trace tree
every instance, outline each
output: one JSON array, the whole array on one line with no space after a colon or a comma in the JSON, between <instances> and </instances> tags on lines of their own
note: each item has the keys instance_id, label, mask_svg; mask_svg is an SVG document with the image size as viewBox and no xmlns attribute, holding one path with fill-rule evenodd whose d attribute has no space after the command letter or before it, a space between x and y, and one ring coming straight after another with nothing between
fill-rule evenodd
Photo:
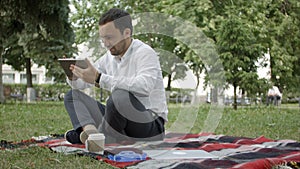
<instances>
[{"instance_id":1,"label":"tree","mask_svg":"<svg viewBox=\"0 0 300 169\"><path fill-rule=\"evenodd\" d=\"M32 78L31 69L32 61L40 66L45 65L48 71L47 76L55 76L57 81L64 76L59 66L57 59L65 54L66 55L72 55L73 50L72 47L74 36L73 32L68 21L68 16L69 10L68 6L69 2L67 0L45 1L47 0L35 2L30 0L22 1L13 1L1 1L1 12L8 22L16 25L20 25L18 32L14 32L9 36L5 37L4 42L2 46L6 51L3 56L5 63L12 65L13 68L17 70L22 70L26 67L27 85L28 88L32 88ZM11 30L7 29L3 31L6 33Z\"/></svg>"},{"instance_id":2,"label":"tree","mask_svg":"<svg viewBox=\"0 0 300 169\"><path fill-rule=\"evenodd\" d=\"M253 42L253 35L251 31L243 21L239 18L235 16L230 16L227 20L222 23L217 38L217 44L221 59L223 60L223 64L226 76L226 80L228 83L233 85L234 89L234 108L237 108L236 96L237 92L237 87L242 87L247 84L250 84L258 78L258 76L256 73L256 67L255 62L260 55L256 55L259 54L252 51L256 49L254 49Z\"/></svg>"},{"instance_id":3,"label":"tree","mask_svg":"<svg viewBox=\"0 0 300 169\"><path fill-rule=\"evenodd\" d=\"M148 12L144 13L133 15L134 19L139 20L135 26L135 34L134 36L148 44L159 54L162 71L163 77L166 77L168 80L166 90L169 91L171 90L171 81L178 79L183 79L186 75L187 67L184 61L185 53L185 49L181 47L180 43L176 37L175 33L178 26L177 20L168 15L157 13Z\"/></svg>"},{"instance_id":4,"label":"tree","mask_svg":"<svg viewBox=\"0 0 300 169\"><path fill-rule=\"evenodd\" d=\"M196 27L201 28L201 31L204 31L208 21L207 18L207 11L211 7L208 1L192 1L185 0L181 1L166 1L161 5L162 11L172 15L178 16L189 22L193 23ZM185 44L182 42L178 42L183 54L185 55L184 58L185 61L189 67L194 73L197 78L196 87L198 88L200 81L199 81L201 73L205 70L205 64L201 58L206 56L199 56L199 51L196 52L187 45L191 45L193 43L197 43L198 47L206 43L198 44L198 43L204 40L205 42L208 38L206 37L200 37L202 38L195 41L191 42L191 40L185 40L191 43ZM193 39L195 35L195 31L190 31L186 26L184 33L181 36L181 38L188 39ZM200 36L204 35L199 32ZM204 54L203 50L200 52Z\"/></svg>"},{"instance_id":5,"label":"tree","mask_svg":"<svg viewBox=\"0 0 300 169\"><path fill-rule=\"evenodd\" d=\"M286 86L287 96L294 97L300 97L300 90L299 86L300 82L300 29L300 8L296 6L296 3L298 3L298 1L292 1L293 6L292 4L290 15L292 19L291 24L291 29L289 29L290 32L287 31L288 34L291 41L291 45L289 49L291 49L289 51L293 54L294 58L295 58L293 62L293 71L292 75L293 77Z\"/></svg>"},{"instance_id":6,"label":"tree","mask_svg":"<svg viewBox=\"0 0 300 169\"><path fill-rule=\"evenodd\" d=\"M1 60L0 67L1 71L0 72L1 79L0 80L0 102L4 104L5 100L3 93L3 88L2 73L2 69L3 57L7 52L9 48L6 47L16 42L17 40L15 34L20 32L24 28L24 24L16 20L11 19L11 17L16 17L15 14L17 14L13 11L15 10L8 1L0 1L0 15L1 13L0 22L0 26L1 30L0 35L1 36L0 41L0 62Z\"/></svg>"},{"instance_id":7,"label":"tree","mask_svg":"<svg viewBox=\"0 0 300 169\"><path fill-rule=\"evenodd\" d=\"M281 91L282 91L285 85L284 81L289 81L292 77L292 65L293 59L292 55L288 52L291 40L289 39L292 38L290 34L292 29L291 18L286 11L288 10L287 1L271 0L273 1L267 1L264 5L266 8L265 18L265 22L264 28L266 32L265 45L268 48L270 56L270 63L271 73L270 71L271 79L270 79L273 83L273 85L278 85Z\"/></svg>"},{"instance_id":8,"label":"tree","mask_svg":"<svg viewBox=\"0 0 300 169\"><path fill-rule=\"evenodd\" d=\"M289 95L294 97L300 94L299 83L300 79L299 74L299 62L300 46L299 48L300 40L299 15L300 13L298 1L292 0L286 0L282 1L275 1L275 3L269 5L272 9L266 17L277 27L273 28L269 28L270 32L270 36L273 41L269 43L270 47L271 59L271 79L273 83L279 87L281 91L285 91ZM293 96L291 93L296 94Z\"/></svg>"}]
</instances>

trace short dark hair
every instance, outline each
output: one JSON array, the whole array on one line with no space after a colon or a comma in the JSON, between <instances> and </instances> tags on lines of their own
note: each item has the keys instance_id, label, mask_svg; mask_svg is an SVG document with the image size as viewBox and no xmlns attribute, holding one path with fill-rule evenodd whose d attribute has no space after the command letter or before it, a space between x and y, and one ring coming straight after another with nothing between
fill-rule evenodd
<instances>
[{"instance_id":1,"label":"short dark hair","mask_svg":"<svg viewBox=\"0 0 300 169\"><path fill-rule=\"evenodd\" d=\"M127 28L129 28L131 31L131 36L133 31L132 21L131 17L129 13L121 9L116 8L112 8L101 16L99 20L99 25L103 25L109 22L113 21L116 28L120 30L121 34Z\"/></svg>"}]
</instances>

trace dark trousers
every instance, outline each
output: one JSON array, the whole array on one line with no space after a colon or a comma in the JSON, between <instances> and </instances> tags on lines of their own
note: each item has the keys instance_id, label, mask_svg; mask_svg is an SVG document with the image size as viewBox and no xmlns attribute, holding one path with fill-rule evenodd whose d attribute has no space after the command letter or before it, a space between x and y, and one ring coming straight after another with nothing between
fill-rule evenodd
<instances>
[{"instance_id":1,"label":"dark trousers","mask_svg":"<svg viewBox=\"0 0 300 169\"><path fill-rule=\"evenodd\" d=\"M131 93L127 91L123 90L115 90L111 95L107 101L106 106L97 101L91 97L82 92L78 90L71 90L64 96L64 101L65 107L70 117L74 129L79 130L84 126L88 124L91 124L96 126L100 132L104 133L106 136L114 138L118 141L127 140L152 141L157 140L163 140L165 132L164 125L164 120L153 112L151 110L147 110L141 102Z\"/></svg>"},{"instance_id":2,"label":"dark trousers","mask_svg":"<svg viewBox=\"0 0 300 169\"><path fill-rule=\"evenodd\" d=\"M278 106L278 102L280 101L281 97L276 95L274 96L268 96L267 105L272 104L272 103L277 106Z\"/></svg>"}]
</instances>

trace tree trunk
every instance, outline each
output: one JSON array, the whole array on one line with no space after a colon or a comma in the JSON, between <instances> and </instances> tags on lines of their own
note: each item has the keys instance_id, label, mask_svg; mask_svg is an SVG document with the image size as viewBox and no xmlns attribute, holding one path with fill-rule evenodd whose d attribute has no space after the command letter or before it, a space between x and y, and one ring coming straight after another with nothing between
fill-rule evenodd
<instances>
[{"instance_id":1,"label":"tree trunk","mask_svg":"<svg viewBox=\"0 0 300 169\"><path fill-rule=\"evenodd\" d=\"M217 104L219 100L218 97L218 91L219 93L218 86L216 85L212 87L214 88L211 89L211 102L215 104Z\"/></svg>"},{"instance_id":2,"label":"tree trunk","mask_svg":"<svg viewBox=\"0 0 300 169\"><path fill-rule=\"evenodd\" d=\"M36 100L36 96L35 91L33 87L32 80L31 64L31 62L30 58L26 58L26 72L27 88L27 102L32 102Z\"/></svg>"},{"instance_id":3,"label":"tree trunk","mask_svg":"<svg viewBox=\"0 0 300 169\"><path fill-rule=\"evenodd\" d=\"M198 89L200 82L200 73L198 73L198 70L195 74L197 79L196 82L196 89Z\"/></svg>"},{"instance_id":4,"label":"tree trunk","mask_svg":"<svg viewBox=\"0 0 300 169\"><path fill-rule=\"evenodd\" d=\"M146 34L148 35L148 45L152 47L153 49L154 47L152 45L152 39L151 41L152 37L152 34L150 33Z\"/></svg>"},{"instance_id":5,"label":"tree trunk","mask_svg":"<svg viewBox=\"0 0 300 169\"><path fill-rule=\"evenodd\" d=\"M2 65L2 56L3 48L4 47L0 46L0 103L4 103L5 101L5 99L3 91L4 86L3 85L3 81L2 76L3 78Z\"/></svg>"},{"instance_id":6,"label":"tree trunk","mask_svg":"<svg viewBox=\"0 0 300 169\"><path fill-rule=\"evenodd\" d=\"M199 78L200 80L200 76L199 73L196 73L196 77L197 81L195 90L194 91L191 103L194 104L199 104L199 103L198 92L197 94L200 82Z\"/></svg>"},{"instance_id":7,"label":"tree trunk","mask_svg":"<svg viewBox=\"0 0 300 169\"><path fill-rule=\"evenodd\" d=\"M234 90L234 95L233 106L234 110L237 110L237 93L236 95L237 85L235 84L233 84Z\"/></svg>"},{"instance_id":8,"label":"tree trunk","mask_svg":"<svg viewBox=\"0 0 300 169\"><path fill-rule=\"evenodd\" d=\"M271 49L271 48L269 44L269 57L270 71L270 78L271 82L275 82L276 80L276 76L273 71L275 69L273 69L275 65L274 61L274 57L272 56Z\"/></svg>"},{"instance_id":9,"label":"tree trunk","mask_svg":"<svg viewBox=\"0 0 300 169\"><path fill-rule=\"evenodd\" d=\"M168 81L166 90L169 91L171 91L171 83L172 79L170 78L172 78L172 74L168 74Z\"/></svg>"},{"instance_id":10,"label":"tree trunk","mask_svg":"<svg viewBox=\"0 0 300 169\"><path fill-rule=\"evenodd\" d=\"M32 88L33 87L32 80L31 64L31 59L30 58L26 58L26 76L27 84L27 88Z\"/></svg>"}]
</instances>

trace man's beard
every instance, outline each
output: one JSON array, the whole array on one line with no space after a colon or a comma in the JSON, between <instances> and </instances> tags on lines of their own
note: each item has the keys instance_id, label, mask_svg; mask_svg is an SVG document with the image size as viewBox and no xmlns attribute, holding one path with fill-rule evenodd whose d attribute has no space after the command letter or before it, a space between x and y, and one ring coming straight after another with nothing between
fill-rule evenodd
<instances>
[{"instance_id":1,"label":"man's beard","mask_svg":"<svg viewBox=\"0 0 300 169\"><path fill-rule=\"evenodd\" d=\"M120 42L109 49L111 54L111 55L118 56L122 54L124 54L125 47L126 45L125 40L124 40L120 41ZM117 49L118 48L120 49Z\"/></svg>"},{"instance_id":2,"label":"man's beard","mask_svg":"<svg viewBox=\"0 0 300 169\"><path fill-rule=\"evenodd\" d=\"M111 55L117 56L121 54L120 53L115 47L112 47L110 50Z\"/></svg>"}]
</instances>

